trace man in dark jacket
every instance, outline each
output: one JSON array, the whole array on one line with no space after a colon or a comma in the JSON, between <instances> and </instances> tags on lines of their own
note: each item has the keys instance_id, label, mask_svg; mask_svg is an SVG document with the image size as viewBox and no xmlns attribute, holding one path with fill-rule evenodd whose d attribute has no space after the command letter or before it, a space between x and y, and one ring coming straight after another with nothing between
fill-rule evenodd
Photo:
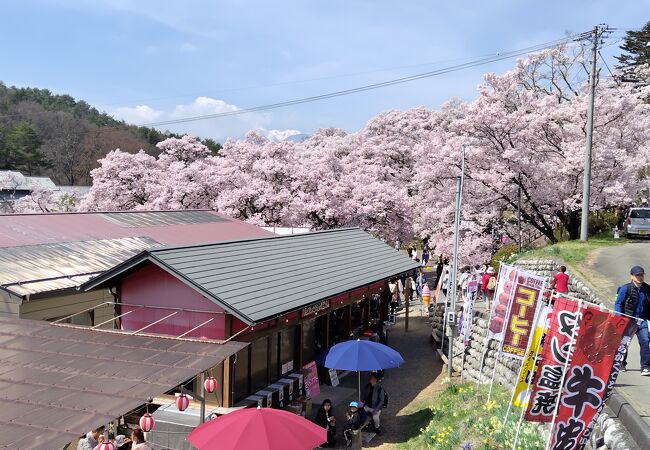
<instances>
[{"instance_id":1,"label":"man in dark jacket","mask_svg":"<svg viewBox=\"0 0 650 450\"><path fill-rule=\"evenodd\" d=\"M363 398L364 402L364 410L371 415L376 434L381 434L380 425L380 415L384 405L384 399L385 393L383 387L378 382L378 376L375 372L370 375L370 382L366 385Z\"/></svg>"},{"instance_id":2,"label":"man in dark jacket","mask_svg":"<svg viewBox=\"0 0 650 450\"><path fill-rule=\"evenodd\" d=\"M631 282L619 287L617 293L617 297L614 308L616 312L619 312L638 319L638 329L636 333L640 346L640 357L641 375L646 376L650 376L650 341L647 320L650 319L650 286L644 282L644 269L639 266L635 266L630 269ZM623 362L622 371L626 370L627 360Z\"/></svg>"}]
</instances>

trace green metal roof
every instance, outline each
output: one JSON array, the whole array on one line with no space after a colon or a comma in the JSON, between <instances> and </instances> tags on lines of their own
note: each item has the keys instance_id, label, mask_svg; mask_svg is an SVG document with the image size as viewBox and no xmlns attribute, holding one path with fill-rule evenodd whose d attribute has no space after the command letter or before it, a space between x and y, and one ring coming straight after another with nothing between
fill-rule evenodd
<instances>
[{"instance_id":1,"label":"green metal roof","mask_svg":"<svg viewBox=\"0 0 650 450\"><path fill-rule=\"evenodd\" d=\"M85 290L116 283L117 279L148 262L156 264L247 323L252 324L295 310L333 296L418 268L419 264L379 240L356 228L332 230L285 236L277 236L191 246L161 247L147 250L84 284Z\"/></svg>"}]
</instances>

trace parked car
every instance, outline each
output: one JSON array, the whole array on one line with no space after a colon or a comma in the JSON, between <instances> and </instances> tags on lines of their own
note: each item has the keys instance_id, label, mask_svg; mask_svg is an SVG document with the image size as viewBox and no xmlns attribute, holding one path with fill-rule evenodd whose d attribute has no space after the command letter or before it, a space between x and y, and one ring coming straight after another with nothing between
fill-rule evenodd
<instances>
[{"instance_id":1,"label":"parked car","mask_svg":"<svg viewBox=\"0 0 650 450\"><path fill-rule=\"evenodd\" d=\"M624 225L624 233L626 237L646 236L650 237L650 207L643 207L641 208L632 208L628 211Z\"/></svg>"}]
</instances>

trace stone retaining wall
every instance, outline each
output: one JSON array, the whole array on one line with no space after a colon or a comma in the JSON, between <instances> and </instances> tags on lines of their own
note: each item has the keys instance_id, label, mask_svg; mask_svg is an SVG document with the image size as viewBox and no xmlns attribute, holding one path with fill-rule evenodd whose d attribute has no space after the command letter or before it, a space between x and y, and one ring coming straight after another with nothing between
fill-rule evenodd
<instances>
[{"instance_id":1,"label":"stone retaining wall","mask_svg":"<svg viewBox=\"0 0 650 450\"><path fill-rule=\"evenodd\" d=\"M463 336L454 338L454 349L453 367L466 381L489 383L496 365L495 381L508 389L512 389L517 379L522 361L512 358L501 356L497 362L498 347L496 342L487 340L486 336L489 314L485 307L485 302L477 301L474 308L472 330L463 365ZM630 440L625 429L618 423L603 413L594 430L590 443L587 448L596 449L620 449L631 448L628 444ZM515 265L539 275L551 278L556 273L559 264L552 260L518 260ZM604 304L603 300L596 295L587 284L568 271L570 277L569 288L569 295L597 304ZM438 347L442 338L443 326L444 304L431 306L429 315L432 323L432 335L436 337ZM448 355L447 336L443 346L444 355ZM487 345L487 351L481 367L481 360ZM603 443L601 447L595 447L596 443ZM457 309L457 314L460 314L460 305ZM449 336L449 326L445 334Z\"/></svg>"}]
</instances>

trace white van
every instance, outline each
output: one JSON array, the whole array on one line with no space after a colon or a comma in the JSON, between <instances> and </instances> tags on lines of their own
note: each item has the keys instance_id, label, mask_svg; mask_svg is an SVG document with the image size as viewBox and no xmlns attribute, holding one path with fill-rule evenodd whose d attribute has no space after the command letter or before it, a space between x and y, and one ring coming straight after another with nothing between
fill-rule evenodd
<instances>
[{"instance_id":1,"label":"white van","mask_svg":"<svg viewBox=\"0 0 650 450\"><path fill-rule=\"evenodd\" d=\"M626 237L645 236L650 237L650 207L643 207L641 208L632 208L628 211L624 225L624 233Z\"/></svg>"}]
</instances>

